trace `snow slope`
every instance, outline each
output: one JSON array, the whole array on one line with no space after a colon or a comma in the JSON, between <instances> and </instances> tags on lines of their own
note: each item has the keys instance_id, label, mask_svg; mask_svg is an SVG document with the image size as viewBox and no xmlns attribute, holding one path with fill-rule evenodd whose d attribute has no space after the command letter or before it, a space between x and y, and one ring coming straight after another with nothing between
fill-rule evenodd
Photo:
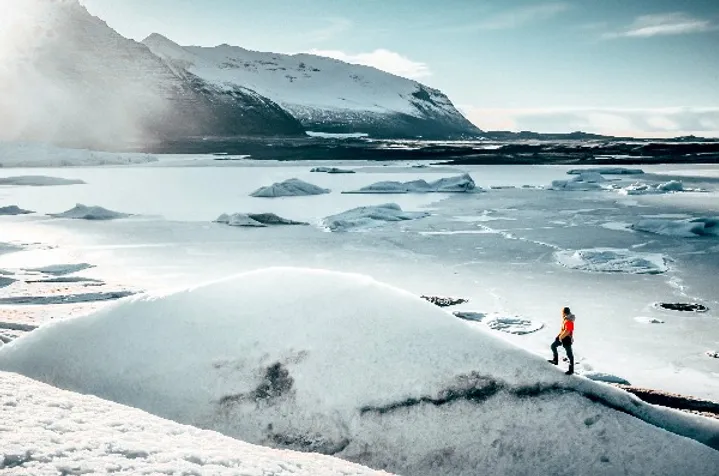
<instances>
[{"instance_id":1,"label":"snow slope","mask_svg":"<svg viewBox=\"0 0 719 476\"><path fill-rule=\"evenodd\" d=\"M369 466L407 475L526 474L676 474L715 475L719 460L719 422L645 404L626 392L577 377L568 377L539 357L532 356L406 292L379 283L367 277L325 271L281 268L257 271L166 296L132 298L93 315L49 324L0 348L0 367L65 388L93 394L168 418L268 446L329 454ZM118 428L127 428L134 419L113 418ZM45 393L30 392L25 400L45 399ZM66 430L73 422L64 420L51 428Z\"/></svg>"},{"instance_id":2,"label":"snow slope","mask_svg":"<svg viewBox=\"0 0 719 476\"><path fill-rule=\"evenodd\" d=\"M156 474L249 475L282 476L378 475L385 474L331 457L270 449L245 443L211 432L165 420L138 410L93 397L60 390L15 374L0 372L0 431L3 435L0 445L0 475L37 476L64 474L118 474L123 475Z\"/></svg>"},{"instance_id":3,"label":"snow slope","mask_svg":"<svg viewBox=\"0 0 719 476\"><path fill-rule=\"evenodd\" d=\"M255 91L277 103L287 110L309 130L320 132L339 132L368 133L373 136L443 137L466 135L476 135L481 132L466 119L443 93L412 80L403 78L366 66L349 64L333 59L306 54L287 55L253 51L224 44L213 48L189 46L184 47L158 34L152 34L142 42L154 53L165 60L177 71L185 70L210 83L222 88L242 87Z\"/></svg>"}]
</instances>

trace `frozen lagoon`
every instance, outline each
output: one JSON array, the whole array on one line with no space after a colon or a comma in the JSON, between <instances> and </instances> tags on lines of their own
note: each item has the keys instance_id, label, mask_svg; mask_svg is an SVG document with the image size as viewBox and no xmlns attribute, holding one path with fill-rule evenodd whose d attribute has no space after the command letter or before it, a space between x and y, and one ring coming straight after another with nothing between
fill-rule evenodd
<instances>
[{"instance_id":1,"label":"frozen lagoon","mask_svg":"<svg viewBox=\"0 0 719 476\"><path fill-rule=\"evenodd\" d=\"M0 254L0 269L29 269L64 263L90 263L97 266L81 275L151 292L160 292L197 284L236 273L271 266L302 266L366 274L416 294L457 296L469 299L469 303L447 309L517 316L545 324L541 331L520 335L496 332L515 344L545 355L560 324L559 309L568 304L578 316L575 350L579 371L612 373L634 384L719 400L719 363L705 352L719 349L719 240L712 236L692 238L666 236L630 230L628 226L641 219L677 219L719 215L719 167L649 166L642 177L606 176L627 185L639 180L660 184L675 179L709 192L626 197L611 191L567 192L529 188L549 185L553 180L568 179L569 166L484 166L415 168L402 164L322 164L356 169L356 174L332 175L309 173L314 164L252 163L248 165L187 167L177 161L173 167L153 166L91 168L3 169L0 176L43 175L86 181L85 185L46 187L0 186L0 206L15 205L39 212L35 215L0 217L0 242L24 246L24 250ZM665 255L669 271L657 274L601 273L563 267L556 260L557 252L597 248ZM378 205L392 201L408 211L430 211L431 217L391 224L356 233L328 233L321 228L322 218L360 206ZM340 193L385 180L408 181L420 178L430 181L467 172L488 193L465 195L348 195ZM238 229L211 223L220 213L271 212L292 220L311 222L315 227ZM44 313L41 306L0 306L1 323L40 325L45 320L88 311L88 307L61 304ZM327 195L264 200L248 196L256 188L295 177L333 191ZM43 216L72 208L78 202L138 215L132 218L103 223L58 219ZM700 302L710 308L702 314L661 311L653 305L657 302ZM3 297L30 292L22 280L0 289ZM662 324L648 324L650 318L661 320Z\"/></svg>"}]
</instances>

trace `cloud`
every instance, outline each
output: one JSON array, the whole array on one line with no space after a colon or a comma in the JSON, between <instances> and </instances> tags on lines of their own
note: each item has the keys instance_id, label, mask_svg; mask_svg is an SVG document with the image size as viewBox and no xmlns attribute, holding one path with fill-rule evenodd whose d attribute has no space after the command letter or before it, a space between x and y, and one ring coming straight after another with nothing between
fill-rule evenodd
<instances>
[{"instance_id":1,"label":"cloud","mask_svg":"<svg viewBox=\"0 0 719 476\"><path fill-rule=\"evenodd\" d=\"M350 54L336 50L322 50L314 49L307 52L315 55L328 57L354 64L369 66L400 76L413 79L417 79L427 77L433 75L427 63L417 62L412 60L398 53L384 49L377 49L372 52L366 53Z\"/></svg>"},{"instance_id":2,"label":"cloud","mask_svg":"<svg viewBox=\"0 0 719 476\"><path fill-rule=\"evenodd\" d=\"M345 18L337 17L325 18L326 25L317 29L310 31L305 35L305 39L310 42L323 42L334 38L349 30L353 25L351 21Z\"/></svg>"},{"instance_id":3,"label":"cloud","mask_svg":"<svg viewBox=\"0 0 719 476\"><path fill-rule=\"evenodd\" d=\"M510 9L490 16L483 21L476 24L477 29L497 30L518 28L527 24L546 20L566 11L571 7L568 2L550 2L535 5Z\"/></svg>"},{"instance_id":4,"label":"cloud","mask_svg":"<svg viewBox=\"0 0 719 476\"><path fill-rule=\"evenodd\" d=\"M713 21L692 16L682 12L675 12L671 13L644 15L638 17L627 27L619 31L604 33L604 39L625 38L647 38L657 36L680 35L702 33L716 30L718 26Z\"/></svg>"},{"instance_id":5,"label":"cloud","mask_svg":"<svg viewBox=\"0 0 719 476\"><path fill-rule=\"evenodd\" d=\"M470 121L483 130L510 130L514 131L529 130L539 132L570 132L578 130L609 135L644 137L666 137L692 134L719 137L719 107L653 108L642 109L618 108L558 108L536 109L487 109L464 105L459 107Z\"/></svg>"}]
</instances>

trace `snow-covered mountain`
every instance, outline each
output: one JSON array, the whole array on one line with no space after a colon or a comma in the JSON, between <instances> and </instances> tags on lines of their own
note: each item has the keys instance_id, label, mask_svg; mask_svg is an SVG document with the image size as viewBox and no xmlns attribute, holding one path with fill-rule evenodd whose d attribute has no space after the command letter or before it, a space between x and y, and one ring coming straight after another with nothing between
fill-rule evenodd
<instances>
[{"instance_id":1,"label":"snow-covered mountain","mask_svg":"<svg viewBox=\"0 0 719 476\"><path fill-rule=\"evenodd\" d=\"M302 135L304 130L298 121L272 101L246 88L218 88L184 71L174 70L142 44L123 37L98 18L93 16L75 0L29 0L13 3L12 31L0 46L0 58L3 62L0 72L0 139L39 140L93 146L160 138L184 138L189 136L280 135Z\"/></svg>"},{"instance_id":2,"label":"snow-covered mountain","mask_svg":"<svg viewBox=\"0 0 719 476\"><path fill-rule=\"evenodd\" d=\"M480 133L454 106L445 94L415 81L396 76L371 67L349 64L338 60L307 54L290 55L253 51L226 44L211 48L194 46L184 47L158 34L152 34L143 41L155 54L164 59L178 72L188 71L220 89L246 87L274 101L287 110L309 130L334 133L363 132L373 136L394 137L445 137L476 135Z\"/></svg>"}]
</instances>

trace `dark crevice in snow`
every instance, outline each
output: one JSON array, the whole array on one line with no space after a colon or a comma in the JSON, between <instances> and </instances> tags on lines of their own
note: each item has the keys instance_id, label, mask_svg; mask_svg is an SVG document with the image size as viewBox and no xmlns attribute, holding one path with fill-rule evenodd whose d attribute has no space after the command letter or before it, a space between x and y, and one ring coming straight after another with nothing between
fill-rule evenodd
<instances>
[{"instance_id":1,"label":"dark crevice in snow","mask_svg":"<svg viewBox=\"0 0 719 476\"><path fill-rule=\"evenodd\" d=\"M563 394L574 393L605 407L634 417L653 425L657 424L642 411L642 402L638 400L629 400L629 405L624 406L599 393L587 392L558 383L514 386L490 376L485 376L473 371L468 375L458 376L456 384L443 390L435 397L426 396L414 397L380 406L365 406L360 408L360 415L371 413L379 415L384 415L421 405L428 405L441 406L460 401L466 401L479 404L503 392L518 398L534 398L548 396L557 396ZM694 439L714 449L719 451L719 435L703 439L697 439L695 434ZM594 423L584 422L589 426ZM676 434L683 434L681 430Z\"/></svg>"},{"instance_id":2,"label":"dark crevice in snow","mask_svg":"<svg viewBox=\"0 0 719 476\"><path fill-rule=\"evenodd\" d=\"M442 307L447 307L465 303L469 302L468 300L461 298L444 297L434 296L426 296L422 295L421 298L437 306Z\"/></svg>"},{"instance_id":3,"label":"dark crevice in snow","mask_svg":"<svg viewBox=\"0 0 719 476\"><path fill-rule=\"evenodd\" d=\"M240 403L250 402L261 403L271 403L275 400L291 393L294 385L294 379L290 376L289 372L281 363L277 362L265 369L265 373L261 382L256 389L251 392L225 396L220 399L219 404L225 406Z\"/></svg>"},{"instance_id":4,"label":"dark crevice in snow","mask_svg":"<svg viewBox=\"0 0 719 476\"><path fill-rule=\"evenodd\" d=\"M683 312L697 312L701 313L706 312L709 310L706 306L696 303L658 303L656 306L662 309Z\"/></svg>"},{"instance_id":5,"label":"dark crevice in snow","mask_svg":"<svg viewBox=\"0 0 719 476\"><path fill-rule=\"evenodd\" d=\"M268 431L270 432L268 436L272 443L280 447L293 450L328 455L335 455L342 452L350 445L351 441L347 438L343 438L337 441L333 441L319 434L300 434L272 433L273 426L269 424Z\"/></svg>"},{"instance_id":6,"label":"dark crevice in snow","mask_svg":"<svg viewBox=\"0 0 719 476\"><path fill-rule=\"evenodd\" d=\"M663 406L681 410L689 410L704 413L709 413L719 417L719 403L702 399L649 389L635 387L628 385L617 384L616 386L635 395L647 403Z\"/></svg>"}]
</instances>

